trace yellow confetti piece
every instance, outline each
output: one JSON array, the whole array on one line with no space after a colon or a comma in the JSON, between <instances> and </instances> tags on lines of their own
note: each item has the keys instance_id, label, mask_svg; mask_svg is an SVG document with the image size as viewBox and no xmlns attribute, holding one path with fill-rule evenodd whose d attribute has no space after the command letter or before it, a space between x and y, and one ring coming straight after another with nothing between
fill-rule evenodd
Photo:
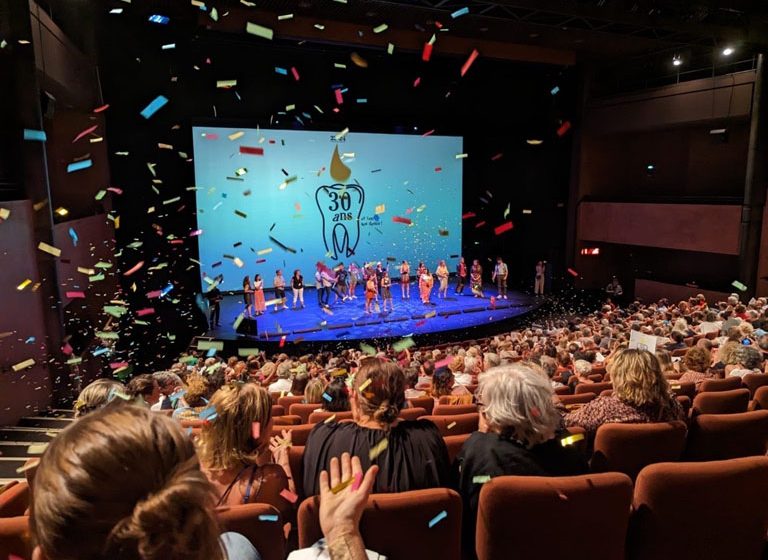
<instances>
[{"instance_id":1,"label":"yellow confetti piece","mask_svg":"<svg viewBox=\"0 0 768 560\"><path fill-rule=\"evenodd\" d=\"M324 420L324 423L328 424L329 423L330 423L336 419L336 414L334 414Z\"/></svg>"},{"instance_id":2,"label":"yellow confetti piece","mask_svg":"<svg viewBox=\"0 0 768 560\"><path fill-rule=\"evenodd\" d=\"M436 316L436 311L432 311L425 314L425 318L431 318Z\"/></svg>"},{"instance_id":3,"label":"yellow confetti piece","mask_svg":"<svg viewBox=\"0 0 768 560\"><path fill-rule=\"evenodd\" d=\"M239 268L243 268L244 264L244 263L240 258L236 257L233 259L233 263Z\"/></svg>"},{"instance_id":4,"label":"yellow confetti piece","mask_svg":"<svg viewBox=\"0 0 768 560\"><path fill-rule=\"evenodd\" d=\"M237 86L237 81L238 80L235 79L231 80L217 80L216 85L217 88L224 89L233 87ZM232 140L231 136L229 140Z\"/></svg>"},{"instance_id":5,"label":"yellow confetti piece","mask_svg":"<svg viewBox=\"0 0 768 560\"><path fill-rule=\"evenodd\" d=\"M447 424L447 429L449 430L456 426L456 421L452 422L448 425Z\"/></svg>"},{"instance_id":6,"label":"yellow confetti piece","mask_svg":"<svg viewBox=\"0 0 768 560\"><path fill-rule=\"evenodd\" d=\"M259 256L271 253L273 250L273 248L269 247L271 248L268 248L257 251L257 255L259 255Z\"/></svg>"},{"instance_id":7,"label":"yellow confetti piece","mask_svg":"<svg viewBox=\"0 0 768 560\"><path fill-rule=\"evenodd\" d=\"M165 200L161 204L166 205L172 204L181 200L181 197L178 196L173 198ZM117 223L117 219L116 222L116 228L118 227Z\"/></svg>"},{"instance_id":8,"label":"yellow confetti piece","mask_svg":"<svg viewBox=\"0 0 768 560\"><path fill-rule=\"evenodd\" d=\"M28 446L27 451L28 455L39 455L43 454L48 446L47 441L42 443L34 443Z\"/></svg>"},{"instance_id":9,"label":"yellow confetti piece","mask_svg":"<svg viewBox=\"0 0 768 560\"><path fill-rule=\"evenodd\" d=\"M373 32L377 34L381 33L387 30L388 29L388 25L386 24L381 24L373 29Z\"/></svg>"},{"instance_id":10,"label":"yellow confetti piece","mask_svg":"<svg viewBox=\"0 0 768 560\"><path fill-rule=\"evenodd\" d=\"M173 150L173 146L169 144L162 143L158 143L158 148L161 149Z\"/></svg>"},{"instance_id":11,"label":"yellow confetti piece","mask_svg":"<svg viewBox=\"0 0 768 560\"><path fill-rule=\"evenodd\" d=\"M228 135L228 139L231 141L237 140L246 134L243 131L239 131L232 134Z\"/></svg>"},{"instance_id":12,"label":"yellow confetti piece","mask_svg":"<svg viewBox=\"0 0 768 560\"><path fill-rule=\"evenodd\" d=\"M337 134L335 135L335 139L338 140L345 137L349 132L350 129L347 127Z\"/></svg>"},{"instance_id":13,"label":"yellow confetti piece","mask_svg":"<svg viewBox=\"0 0 768 560\"><path fill-rule=\"evenodd\" d=\"M468 157L468 155L467 153L463 153L461 154L457 154L455 155L455 159L463 159Z\"/></svg>"},{"instance_id":14,"label":"yellow confetti piece","mask_svg":"<svg viewBox=\"0 0 768 560\"><path fill-rule=\"evenodd\" d=\"M560 442L563 447L573 444L577 442L585 439L584 434L580 433L561 438Z\"/></svg>"},{"instance_id":15,"label":"yellow confetti piece","mask_svg":"<svg viewBox=\"0 0 768 560\"><path fill-rule=\"evenodd\" d=\"M55 257L59 257L61 254L61 250L44 242L39 242L38 249L49 254Z\"/></svg>"},{"instance_id":16,"label":"yellow confetti piece","mask_svg":"<svg viewBox=\"0 0 768 560\"><path fill-rule=\"evenodd\" d=\"M391 43L388 43L387 48L387 54L392 55L394 51L395 45Z\"/></svg>"},{"instance_id":17,"label":"yellow confetti piece","mask_svg":"<svg viewBox=\"0 0 768 560\"><path fill-rule=\"evenodd\" d=\"M344 481L343 481L338 484L331 489L331 490L333 494L337 494L343 490L348 487L355 481L354 477Z\"/></svg>"},{"instance_id":18,"label":"yellow confetti piece","mask_svg":"<svg viewBox=\"0 0 768 560\"><path fill-rule=\"evenodd\" d=\"M39 465L40 459L35 459L24 465L16 469L16 473L20 474L32 469L36 468Z\"/></svg>"},{"instance_id":19,"label":"yellow confetti piece","mask_svg":"<svg viewBox=\"0 0 768 560\"><path fill-rule=\"evenodd\" d=\"M31 367L35 365L35 360L31 358L30 358L12 366L12 371L17 372L26 368Z\"/></svg>"},{"instance_id":20,"label":"yellow confetti piece","mask_svg":"<svg viewBox=\"0 0 768 560\"><path fill-rule=\"evenodd\" d=\"M293 19L294 15L295 14L290 13L288 14L286 14L278 15L278 21L282 21L286 20Z\"/></svg>"},{"instance_id":21,"label":"yellow confetti piece","mask_svg":"<svg viewBox=\"0 0 768 560\"><path fill-rule=\"evenodd\" d=\"M95 269L88 268L82 267L77 267L77 271L82 274L91 275L95 274Z\"/></svg>"},{"instance_id":22,"label":"yellow confetti piece","mask_svg":"<svg viewBox=\"0 0 768 560\"><path fill-rule=\"evenodd\" d=\"M23 290L33 282L29 279L25 279L23 282L18 285L16 289L19 291Z\"/></svg>"},{"instance_id":23,"label":"yellow confetti piece","mask_svg":"<svg viewBox=\"0 0 768 560\"><path fill-rule=\"evenodd\" d=\"M358 390L361 392L364 390L371 384L372 380L370 378L365 381L365 382L361 384Z\"/></svg>"},{"instance_id":24,"label":"yellow confetti piece","mask_svg":"<svg viewBox=\"0 0 768 560\"><path fill-rule=\"evenodd\" d=\"M295 104L289 104L288 106L287 104L285 110L287 111L291 111L295 109Z\"/></svg>"},{"instance_id":25,"label":"yellow confetti piece","mask_svg":"<svg viewBox=\"0 0 768 560\"><path fill-rule=\"evenodd\" d=\"M10 209L4 208L0 208L0 220L7 220L10 215Z\"/></svg>"},{"instance_id":26,"label":"yellow confetti piece","mask_svg":"<svg viewBox=\"0 0 768 560\"><path fill-rule=\"evenodd\" d=\"M388 440L383 438L380 442L370 449L369 458L372 462L374 460L382 453L388 448Z\"/></svg>"},{"instance_id":27,"label":"yellow confetti piece","mask_svg":"<svg viewBox=\"0 0 768 560\"><path fill-rule=\"evenodd\" d=\"M246 32L253 35L264 38L268 40L272 40L274 36L274 31L268 28L251 22L247 22L246 28Z\"/></svg>"},{"instance_id":28,"label":"yellow confetti piece","mask_svg":"<svg viewBox=\"0 0 768 560\"><path fill-rule=\"evenodd\" d=\"M380 204L375 207L375 214L377 214L377 215L385 213L386 209L385 204Z\"/></svg>"},{"instance_id":29,"label":"yellow confetti piece","mask_svg":"<svg viewBox=\"0 0 768 560\"><path fill-rule=\"evenodd\" d=\"M472 478L473 483L478 484L483 484L491 481L491 476L487 475L477 475Z\"/></svg>"}]
</instances>

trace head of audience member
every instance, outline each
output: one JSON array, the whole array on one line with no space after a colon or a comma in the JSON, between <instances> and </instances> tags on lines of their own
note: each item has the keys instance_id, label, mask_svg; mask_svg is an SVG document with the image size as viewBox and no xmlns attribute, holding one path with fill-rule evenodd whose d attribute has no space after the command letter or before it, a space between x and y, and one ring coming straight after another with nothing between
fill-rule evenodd
<instances>
[{"instance_id":1,"label":"head of audience member","mask_svg":"<svg viewBox=\"0 0 768 560\"><path fill-rule=\"evenodd\" d=\"M126 393L140 404L152 405L158 402L160 398L160 389L156 380L149 374L141 374L131 379L126 386Z\"/></svg>"},{"instance_id":2,"label":"head of audience member","mask_svg":"<svg viewBox=\"0 0 768 560\"><path fill-rule=\"evenodd\" d=\"M492 352L488 352L483 355L483 370L486 371L492 368L497 367L501 364L501 360L498 354Z\"/></svg>"},{"instance_id":3,"label":"head of audience member","mask_svg":"<svg viewBox=\"0 0 768 560\"><path fill-rule=\"evenodd\" d=\"M655 355L645 350L633 349L624 349L617 352L610 362L610 372L613 385L613 395L624 403L637 408L647 407L658 411L660 416L665 416L667 411L674 408L668 382L662 372L660 364Z\"/></svg>"},{"instance_id":4,"label":"head of audience member","mask_svg":"<svg viewBox=\"0 0 768 560\"><path fill-rule=\"evenodd\" d=\"M80 393L74 405L75 417L78 418L83 416L106 405L112 398L115 391L124 392L125 388L123 384L115 380L103 378L96 380L85 387Z\"/></svg>"},{"instance_id":5,"label":"head of audience member","mask_svg":"<svg viewBox=\"0 0 768 560\"><path fill-rule=\"evenodd\" d=\"M66 429L51 441L37 468L30 520L30 529L37 546L33 554L34 560L99 560L104 558L153 559L223 560L225 555L219 541L219 528L215 517L213 489L201 471L193 443L173 420L140 407L110 405L83 418Z\"/></svg>"},{"instance_id":6,"label":"head of audience member","mask_svg":"<svg viewBox=\"0 0 768 560\"><path fill-rule=\"evenodd\" d=\"M657 348L655 354L659 362L660 366L662 370L665 374L672 374L676 373L674 369L674 364L673 364L670 352L660 348Z\"/></svg>"},{"instance_id":7,"label":"head of audience member","mask_svg":"<svg viewBox=\"0 0 768 560\"><path fill-rule=\"evenodd\" d=\"M409 366L404 368L403 369L405 379L405 383L406 389L414 389L418 383L419 371L416 367Z\"/></svg>"},{"instance_id":8,"label":"head of audience member","mask_svg":"<svg viewBox=\"0 0 768 560\"><path fill-rule=\"evenodd\" d=\"M763 361L763 357L760 351L752 346L741 345L733 354L731 362L725 365L725 375L737 375L742 377L749 373L760 373Z\"/></svg>"},{"instance_id":9,"label":"head of audience member","mask_svg":"<svg viewBox=\"0 0 768 560\"><path fill-rule=\"evenodd\" d=\"M590 383L593 381L588 378L592 373L592 364L588 361L582 359L578 359L573 363L574 371L577 378L580 383Z\"/></svg>"},{"instance_id":10,"label":"head of audience member","mask_svg":"<svg viewBox=\"0 0 768 560\"><path fill-rule=\"evenodd\" d=\"M271 411L272 405L268 391L254 383L232 383L221 388L212 396L209 406L215 408L216 416L212 421L205 423L199 441L199 451L202 464L210 470L226 470L240 467L247 464L255 464L260 450L268 442L272 421ZM253 426L255 422L259 424L259 439L253 439Z\"/></svg>"},{"instance_id":11,"label":"head of audience member","mask_svg":"<svg viewBox=\"0 0 768 560\"><path fill-rule=\"evenodd\" d=\"M405 377L401 369L394 363L376 358L368 358L363 360L355 376L354 383L350 393L350 401L353 418L361 425L373 424L386 429L397 420L399 413L406 406L405 391Z\"/></svg>"},{"instance_id":12,"label":"head of audience member","mask_svg":"<svg viewBox=\"0 0 768 560\"><path fill-rule=\"evenodd\" d=\"M188 376L186 389L182 398L188 407L195 408L203 408L206 404L206 400L210 394L210 387L208 379L202 375L197 374Z\"/></svg>"},{"instance_id":13,"label":"head of audience member","mask_svg":"<svg viewBox=\"0 0 768 560\"><path fill-rule=\"evenodd\" d=\"M314 378L309 380L305 388L304 395L304 403L309 404L319 404L323 402L323 398L322 395L324 391L324 384L322 380L318 378Z\"/></svg>"},{"instance_id":14,"label":"head of audience member","mask_svg":"<svg viewBox=\"0 0 768 560\"><path fill-rule=\"evenodd\" d=\"M688 349L683 359L686 370L701 373L707 373L711 365L711 356L710 352L698 346L695 346Z\"/></svg>"},{"instance_id":15,"label":"head of audience member","mask_svg":"<svg viewBox=\"0 0 768 560\"><path fill-rule=\"evenodd\" d=\"M179 390L183 388L183 383L180 377L176 374L169 371L161 371L152 374L158 385L162 395L167 397L175 393Z\"/></svg>"},{"instance_id":16,"label":"head of audience member","mask_svg":"<svg viewBox=\"0 0 768 560\"><path fill-rule=\"evenodd\" d=\"M490 369L479 376L478 399L481 404L480 413L484 423L490 431L515 440L529 448L545 442L553 438L560 422L560 416L554 406L552 396L552 388L546 376L530 364L518 363Z\"/></svg>"},{"instance_id":17,"label":"head of audience member","mask_svg":"<svg viewBox=\"0 0 768 560\"><path fill-rule=\"evenodd\" d=\"M455 379L451 370L446 367L442 367L435 370L431 380L430 395L435 398L452 394L452 391L455 384Z\"/></svg>"},{"instance_id":18,"label":"head of audience member","mask_svg":"<svg viewBox=\"0 0 768 560\"><path fill-rule=\"evenodd\" d=\"M298 371L293 378L291 387L290 392L292 395L297 396L304 394L307 385L309 381L309 376L306 370L306 366L303 365L299 367Z\"/></svg>"},{"instance_id":19,"label":"head of audience member","mask_svg":"<svg viewBox=\"0 0 768 560\"><path fill-rule=\"evenodd\" d=\"M346 375L340 375L333 378L326 387L324 392L330 399L322 396L323 409L329 412L336 412L349 411L350 407L349 392L346 383Z\"/></svg>"}]
</instances>

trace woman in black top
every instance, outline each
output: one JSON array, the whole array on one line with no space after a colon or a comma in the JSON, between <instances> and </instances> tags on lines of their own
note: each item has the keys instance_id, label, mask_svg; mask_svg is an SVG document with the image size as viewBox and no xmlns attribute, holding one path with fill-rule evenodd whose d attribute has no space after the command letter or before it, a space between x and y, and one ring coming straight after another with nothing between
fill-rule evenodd
<instances>
[{"instance_id":1,"label":"woman in black top","mask_svg":"<svg viewBox=\"0 0 768 560\"><path fill-rule=\"evenodd\" d=\"M397 492L447 486L450 480L449 460L445 444L436 426L426 420L406 421L397 419L400 411L406 405L404 374L396 364L375 358L368 358L363 361L350 388L350 404L355 422L319 424L310 433L304 453L304 491L308 497L319 493L318 476L323 469L328 469L331 458L347 452L360 458L364 470L375 464L380 466L373 492Z\"/></svg>"},{"instance_id":2,"label":"woman in black top","mask_svg":"<svg viewBox=\"0 0 768 560\"><path fill-rule=\"evenodd\" d=\"M493 368L480 375L477 394L480 404L480 431L473 433L465 443L454 464L457 491L462 495L464 506L463 525L463 545L470 557L474 557L475 531L479 497L483 484L490 478L506 475L529 476L567 476L587 473L586 459L571 445L564 445L562 440L570 434L562 431L560 416L553 404L551 385L545 373L537 371L537 366L518 364Z\"/></svg>"},{"instance_id":3,"label":"woman in black top","mask_svg":"<svg viewBox=\"0 0 768 560\"><path fill-rule=\"evenodd\" d=\"M293 274L291 281L291 286L293 294L293 308L295 309L297 305L297 299L301 304L301 308L305 308L303 295L304 291L303 277L301 274L299 269L296 269Z\"/></svg>"}]
</instances>

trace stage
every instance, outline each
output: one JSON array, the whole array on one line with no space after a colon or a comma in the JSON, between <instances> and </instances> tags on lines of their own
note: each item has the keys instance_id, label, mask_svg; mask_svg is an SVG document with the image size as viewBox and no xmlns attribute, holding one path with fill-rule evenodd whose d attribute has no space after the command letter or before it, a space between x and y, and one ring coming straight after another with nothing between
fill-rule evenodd
<instances>
[{"instance_id":1,"label":"stage","mask_svg":"<svg viewBox=\"0 0 768 560\"><path fill-rule=\"evenodd\" d=\"M365 314L362 287L358 285L357 299L336 303L325 311L318 305L316 291L312 289L305 289L305 309L292 309L292 293L288 289L286 302L290 309L275 311L271 305L265 314L257 317L258 336L249 336L236 333L233 325L244 307L241 294L226 295L221 304L221 326L206 333L206 337L232 342L241 347L257 342L279 343L284 336L284 343L353 341L365 339L397 339L409 336L421 338L425 335L444 334L446 339L467 338L470 331L504 322L518 318L538 308L545 300L511 290L506 300L497 298L493 306L489 295L496 295L495 287L485 286L486 299L475 298L467 288L462 296L454 294L452 282L447 299L432 298L432 305L423 305L413 285L408 300L401 299L399 285L392 286L394 312ZM267 300L273 296L268 290Z\"/></svg>"}]
</instances>

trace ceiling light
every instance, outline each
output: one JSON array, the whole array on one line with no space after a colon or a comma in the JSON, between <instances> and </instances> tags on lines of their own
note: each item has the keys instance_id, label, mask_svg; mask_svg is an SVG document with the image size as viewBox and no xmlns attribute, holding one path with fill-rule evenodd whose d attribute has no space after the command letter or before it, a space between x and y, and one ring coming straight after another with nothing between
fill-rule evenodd
<instances>
[{"instance_id":1,"label":"ceiling light","mask_svg":"<svg viewBox=\"0 0 768 560\"><path fill-rule=\"evenodd\" d=\"M672 62L674 66L679 66L683 63L681 58L680 55L675 55Z\"/></svg>"},{"instance_id":2,"label":"ceiling light","mask_svg":"<svg viewBox=\"0 0 768 560\"><path fill-rule=\"evenodd\" d=\"M729 46L728 46L723 49L722 54L724 56L729 56L734 53L734 51L735 49Z\"/></svg>"},{"instance_id":3,"label":"ceiling light","mask_svg":"<svg viewBox=\"0 0 768 560\"><path fill-rule=\"evenodd\" d=\"M539 145L543 143L543 140L539 139L527 139L526 142L530 145Z\"/></svg>"}]
</instances>

